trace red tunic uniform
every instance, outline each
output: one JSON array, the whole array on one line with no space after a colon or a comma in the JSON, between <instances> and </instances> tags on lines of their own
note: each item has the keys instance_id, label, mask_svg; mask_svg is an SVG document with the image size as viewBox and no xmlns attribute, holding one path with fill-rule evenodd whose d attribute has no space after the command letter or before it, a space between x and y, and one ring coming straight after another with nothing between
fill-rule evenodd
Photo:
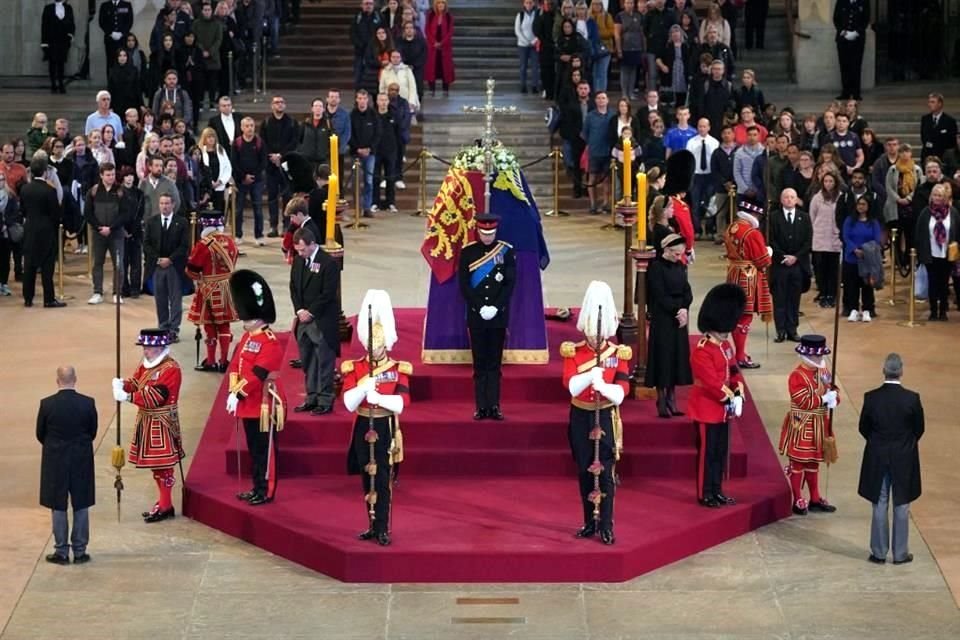
<instances>
[{"instance_id":1,"label":"red tunic uniform","mask_svg":"<svg viewBox=\"0 0 960 640\"><path fill-rule=\"evenodd\" d=\"M182 447L178 411L178 400L181 382L181 371L177 362L168 355L156 366L147 369L141 362L133 376L122 381L124 390L131 395L130 402L138 407L133 438L130 448L129 462L139 468L163 469L173 467L184 455Z\"/></svg>"},{"instance_id":2,"label":"red tunic uniform","mask_svg":"<svg viewBox=\"0 0 960 640\"><path fill-rule=\"evenodd\" d=\"M732 336L733 341L736 348L735 357L738 362L746 362L750 360L745 348L748 333L755 313L759 313L765 322L769 321L773 307L766 270L772 263L763 234L748 221L738 219L730 224L724 237L728 262L727 275L727 282L738 285L746 293L746 303L744 312Z\"/></svg>"},{"instance_id":3,"label":"red tunic uniform","mask_svg":"<svg viewBox=\"0 0 960 640\"><path fill-rule=\"evenodd\" d=\"M186 275L197 282L197 287L187 319L194 324L228 324L237 320L229 289L229 278L235 268L239 252L232 238L222 233L213 233L206 236L195 245L188 259Z\"/></svg>"},{"instance_id":4,"label":"red tunic uniform","mask_svg":"<svg viewBox=\"0 0 960 640\"><path fill-rule=\"evenodd\" d=\"M790 374L788 384L791 400L791 406L783 421L778 451L794 462L813 462L818 463L824 461L824 440L833 434L827 407L823 403L822 396L831 389L829 373L823 369L816 369L802 362Z\"/></svg>"},{"instance_id":5,"label":"red tunic uniform","mask_svg":"<svg viewBox=\"0 0 960 640\"><path fill-rule=\"evenodd\" d=\"M703 337L691 353L691 368L694 380L688 403L688 413L694 421L707 424L716 424L727 421L727 404L738 392L743 393L743 378L735 361L732 347L728 341L720 341L712 337Z\"/></svg>"},{"instance_id":6,"label":"red tunic uniform","mask_svg":"<svg viewBox=\"0 0 960 640\"><path fill-rule=\"evenodd\" d=\"M233 358L228 369L229 375L229 392L237 395L238 399L237 418L261 418L262 404L269 399L264 397L264 382L271 372L278 371L282 363L283 350L274 333L268 326L245 333L239 341ZM266 431L269 425L261 425L262 430Z\"/></svg>"},{"instance_id":7,"label":"red tunic uniform","mask_svg":"<svg viewBox=\"0 0 960 640\"><path fill-rule=\"evenodd\" d=\"M695 231L692 220L692 214L689 206L683 199L676 196L671 196L670 199L673 209L673 216L678 225L679 233L683 238L685 243L687 254L694 249L695 239ZM685 264L687 260L685 255Z\"/></svg>"},{"instance_id":8,"label":"red tunic uniform","mask_svg":"<svg viewBox=\"0 0 960 640\"><path fill-rule=\"evenodd\" d=\"M630 366L632 351L629 346L607 342L600 354L600 365L603 370L603 378L606 383L617 384L623 388L625 395L629 394ZM576 343L566 342L561 345L561 355L563 359L563 386L569 388L570 379L574 376L588 371L597 365L597 353L584 341ZM589 385L581 394L571 400L571 404L576 408L593 411L597 392ZM613 420L613 432L616 459L619 459L623 446L622 424L617 410ZM601 395L600 400L601 411L613 407L612 403Z\"/></svg>"}]
</instances>

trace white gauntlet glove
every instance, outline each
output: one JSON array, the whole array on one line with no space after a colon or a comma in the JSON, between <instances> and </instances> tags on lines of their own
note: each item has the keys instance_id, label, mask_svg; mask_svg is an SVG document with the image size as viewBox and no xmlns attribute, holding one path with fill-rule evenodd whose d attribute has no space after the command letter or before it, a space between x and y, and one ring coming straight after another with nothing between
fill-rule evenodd
<instances>
[{"instance_id":1,"label":"white gauntlet glove","mask_svg":"<svg viewBox=\"0 0 960 640\"><path fill-rule=\"evenodd\" d=\"M733 414L737 417L741 417L743 409L743 405L744 401L743 396L736 396L730 401L731 403Z\"/></svg>"},{"instance_id":2,"label":"white gauntlet glove","mask_svg":"<svg viewBox=\"0 0 960 640\"><path fill-rule=\"evenodd\" d=\"M838 394L836 390L829 390L821 397L823 405L830 409L834 409L838 404Z\"/></svg>"},{"instance_id":3,"label":"white gauntlet glove","mask_svg":"<svg viewBox=\"0 0 960 640\"><path fill-rule=\"evenodd\" d=\"M488 321L493 319L497 315L498 311L496 307L488 305L480 307L479 314L483 320Z\"/></svg>"},{"instance_id":4,"label":"white gauntlet glove","mask_svg":"<svg viewBox=\"0 0 960 640\"><path fill-rule=\"evenodd\" d=\"M226 405L226 411L232 415L236 415L239 400L238 396L234 393L230 393L227 398Z\"/></svg>"},{"instance_id":5,"label":"white gauntlet glove","mask_svg":"<svg viewBox=\"0 0 960 640\"><path fill-rule=\"evenodd\" d=\"M369 404L374 405L381 405L381 394L374 389L369 389L366 394L366 399Z\"/></svg>"},{"instance_id":6,"label":"white gauntlet glove","mask_svg":"<svg viewBox=\"0 0 960 640\"><path fill-rule=\"evenodd\" d=\"M112 378L112 391L115 401L122 402L129 400L129 394L124 389L124 381L119 378Z\"/></svg>"}]
</instances>

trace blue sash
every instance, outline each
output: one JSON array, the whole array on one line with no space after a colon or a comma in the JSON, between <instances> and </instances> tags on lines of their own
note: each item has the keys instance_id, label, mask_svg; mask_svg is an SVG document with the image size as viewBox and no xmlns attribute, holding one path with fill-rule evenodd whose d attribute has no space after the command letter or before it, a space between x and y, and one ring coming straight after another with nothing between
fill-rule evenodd
<instances>
[{"instance_id":1,"label":"blue sash","mask_svg":"<svg viewBox=\"0 0 960 640\"><path fill-rule=\"evenodd\" d=\"M471 288L476 288L489 274L494 269L498 263L502 263L502 257L506 254L510 247L509 245L501 241L497 249L488 253L482 258L470 265L471 276L470 281Z\"/></svg>"}]
</instances>

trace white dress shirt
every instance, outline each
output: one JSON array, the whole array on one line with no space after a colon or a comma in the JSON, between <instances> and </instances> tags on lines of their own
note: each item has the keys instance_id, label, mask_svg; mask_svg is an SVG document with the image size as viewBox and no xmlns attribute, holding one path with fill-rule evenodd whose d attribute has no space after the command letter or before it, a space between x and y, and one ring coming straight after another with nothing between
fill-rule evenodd
<instances>
[{"instance_id":1,"label":"white dress shirt","mask_svg":"<svg viewBox=\"0 0 960 640\"><path fill-rule=\"evenodd\" d=\"M713 137L709 135L705 138L698 135L687 141L686 149L693 154L695 161L695 175L709 175L711 172L711 161L713 152L719 147L719 141ZM701 148L706 146L706 162L705 169L701 169Z\"/></svg>"},{"instance_id":2,"label":"white dress shirt","mask_svg":"<svg viewBox=\"0 0 960 640\"><path fill-rule=\"evenodd\" d=\"M224 115L221 113L220 117L222 125L230 143L234 141L236 136L235 125L233 115Z\"/></svg>"}]
</instances>

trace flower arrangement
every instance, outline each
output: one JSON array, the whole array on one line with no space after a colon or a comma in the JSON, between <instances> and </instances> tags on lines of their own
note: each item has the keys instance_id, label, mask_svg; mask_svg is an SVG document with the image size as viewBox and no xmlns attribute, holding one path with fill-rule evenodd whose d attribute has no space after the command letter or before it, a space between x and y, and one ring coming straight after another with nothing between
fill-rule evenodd
<instances>
[{"instance_id":1,"label":"flower arrangement","mask_svg":"<svg viewBox=\"0 0 960 640\"><path fill-rule=\"evenodd\" d=\"M475 145L471 145L461 149L454 158L453 163L454 168L465 170L485 171L486 153L485 148ZM492 148L493 171L500 173L511 173L519 170L520 165L514 152L497 141Z\"/></svg>"}]
</instances>

